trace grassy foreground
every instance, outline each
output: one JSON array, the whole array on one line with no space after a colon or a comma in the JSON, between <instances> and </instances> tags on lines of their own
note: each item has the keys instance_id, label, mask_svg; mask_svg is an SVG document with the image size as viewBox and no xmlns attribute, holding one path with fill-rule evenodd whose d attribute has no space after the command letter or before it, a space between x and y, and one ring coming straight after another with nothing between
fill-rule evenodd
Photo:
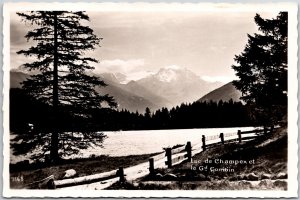
<instances>
[{"instance_id":1,"label":"grassy foreground","mask_svg":"<svg viewBox=\"0 0 300 200\"><path fill-rule=\"evenodd\" d=\"M192 162L185 162L168 169L156 169L156 175L145 177L133 183L126 182L113 184L109 189L158 190L209 190L287 190L287 128L281 128L276 130L273 134L251 141L239 143L229 143L211 148L194 156ZM225 161L232 160L238 162L243 161L243 163L231 164L220 163L220 160ZM215 169L223 169L225 168L230 169L227 171L215 171Z\"/></svg>"},{"instance_id":2,"label":"grassy foreground","mask_svg":"<svg viewBox=\"0 0 300 200\"><path fill-rule=\"evenodd\" d=\"M65 160L63 163L55 165L42 167L43 168L37 168L33 165L22 169L13 169L10 166L10 188L15 189L25 188L29 184L43 179L51 175L54 175L55 180L59 180L64 176L64 172L69 169L74 169L77 173L75 177L79 177L89 175L105 172L117 169L120 167L127 167L148 161L149 157L158 154L156 153L154 154L136 155L117 157L102 156L96 157L77 159L69 160Z\"/></svg>"},{"instance_id":3,"label":"grassy foreground","mask_svg":"<svg viewBox=\"0 0 300 200\"><path fill-rule=\"evenodd\" d=\"M286 181L287 175L287 128L281 128L276 130L273 134L251 141L239 143L225 143L225 145L218 145L194 156L192 162L185 162L168 169L156 169L156 174L153 176L147 176L133 182L117 183L107 189L146 190L172 190L176 189L185 190L252 190L286 190L288 186ZM77 172L76 177L105 172L117 169L121 166L125 168L131 166L148 161L149 157L157 154L147 154L145 155L139 155L119 157L100 156L82 159L67 160L63 163L51 166L37 168L33 166L26 169L18 169L10 168L10 186L12 189L23 188L28 184L42 179L53 174L56 180L62 179L64 172L69 169L73 169ZM240 161L244 161L245 163L232 164L216 163L215 160L229 161L227 160ZM218 169L226 168L231 169L228 171L212 171L211 168ZM278 179L277 176L281 173L285 174L286 177Z\"/></svg>"}]
</instances>

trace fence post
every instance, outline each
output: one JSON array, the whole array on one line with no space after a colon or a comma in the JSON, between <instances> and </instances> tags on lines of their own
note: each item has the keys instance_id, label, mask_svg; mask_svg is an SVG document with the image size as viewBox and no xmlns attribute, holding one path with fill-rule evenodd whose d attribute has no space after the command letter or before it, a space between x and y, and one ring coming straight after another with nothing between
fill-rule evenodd
<instances>
[{"instance_id":1,"label":"fence post","mask_svg":"<svg viewBox=\"0 0 300 200\"><path fill-rule=\"evenodd\" d=\"M267 128L268 127L264 126L264 134L267 134Z\"/></svg>"},{"instance_id":2,"label":"fence post","mask_svg":"<svg viewBox=\"0 0 300 200\"><path fill-rule=\"evenodd\" d=\"M187 152L186 157L187 155L187 161L190 162L191 162L192 152L191 142L189 140L186 145L185 149Z\"/></svg>"},{"instance_id":3,"label":"fence post","mask_svg":"<svg viewBox=\"0 0 300 200\"><path fill-rule=\"evenodd\" d=\"M169 168L173 167L172 166L172 155L171 148L167 148L166 150L166 154L165 154L167 158L166 164L168 167Z\"/></svg>"},{"instance_id":4,"label":"fence post","mask_svg":"<svg viewBox=\"0 0 300 200\"><path fill-rule=\"evenodd\" d=\"M45 154L45 164L49 164L51 162L50 159L50 154Z\"/></svg>"},{"instance_id":5,"label":"fence post","mask_svg":"<svg viewBox=\"0 0 300 200\"><path fill-rule=\"evenodd\" d=\"M149 171L150 175L154 175L155 171L154 170L154 160L155 159L151 158L149 160Z\"/></svg>"},{"instance_id":6,"label":"fence post","mask_svg":"<svg viewBox=\"0 0 300 200\"><path fill-rule=\"evenodd\" d=\"M220 133L221 143L224 144L224 134L222 133Z\"/></svg>"},{"instance_id":7,"label":"fence post","mask_svg":"<svg viewBox=\"0 0 300 200\"><path fill-rule=\"evenodd\" d=\"M271 125L270 132L271 133L273 133L274 129L274 125Z\"/></svg>"},{"instance_id":8,"label":"fence post","mask_svg":"<svg viewBox=\"0 0 300 200\"><path fill-rule=\"evenodd\" d=\"M119 182L122 182L120 183L125 182L124 171L123 167L119 167L119 169L117 173L119 177Z\"/></svg>"},{"instance_id":9,"label":"fence post","mask_svg":"<svg viewBox=\"0 0 300 200\"><path fill-rule=\"evenodd\" d=\"M205 142L206 138L205 140L205 135L202 135L202 147L204 152L206 149L206 140Z\"/></svg>"},{"instance_id":10,"label":"fence post","mask_svg":"<svg viewBox=\"0 0 300 200\"><path fill-rule=\"evenodd\" d=\"M241 130L238 130L238 134L237 132L238 136L239 143L243 142L242 141Z\"/></svg>"}]
</instances>

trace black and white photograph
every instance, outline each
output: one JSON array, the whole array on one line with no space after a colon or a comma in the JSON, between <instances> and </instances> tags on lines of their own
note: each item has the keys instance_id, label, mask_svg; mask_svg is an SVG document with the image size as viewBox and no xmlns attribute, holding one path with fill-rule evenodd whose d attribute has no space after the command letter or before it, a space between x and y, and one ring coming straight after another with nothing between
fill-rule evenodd
<instances>
[{"instance_id":1,"label":"black and white photograph","mask_svg":"<svg viewBox=\"0 0 300 200\"><path fill-rule=\"evenodd\" d=\"M11 197L291 197L297 196L297 133L297 4L290 3L258 4L104 3L7 3L4 7L4 104L3 108L4 124L4 168L3 172L4 196Z\"/></svg>"}]
</instances>

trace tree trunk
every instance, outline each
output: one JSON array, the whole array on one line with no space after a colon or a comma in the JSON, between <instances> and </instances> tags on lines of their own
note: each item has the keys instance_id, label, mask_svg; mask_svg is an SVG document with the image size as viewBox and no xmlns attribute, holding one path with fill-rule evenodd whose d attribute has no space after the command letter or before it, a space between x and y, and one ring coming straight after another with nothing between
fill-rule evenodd
<instances>
[{"instance_id":1,"label":"tree trunk","mask_svg":"<svg viewBox=\"0 0 300 200\"><path fill-rule=\"evenodd\" d=\"M58 59L57 46L58 48L57 39L57 15L54 11L54 36L53 55L54 59L53 64L53 131L51 137L51 146L50 153L51 161L53 162L57 162L59 158L58 149L58 137L59 133L58 126L58 106L59 102L58 97Z\"/></svg>"}]
</instances>

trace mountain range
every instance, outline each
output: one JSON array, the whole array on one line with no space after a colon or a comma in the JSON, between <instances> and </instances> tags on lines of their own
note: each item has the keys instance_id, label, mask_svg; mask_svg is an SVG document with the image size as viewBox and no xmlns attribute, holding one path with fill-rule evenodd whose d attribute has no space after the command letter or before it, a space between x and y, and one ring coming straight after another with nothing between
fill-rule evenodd
<instances>
[{"instance_id":1,"label":"mountain range","mask_svg":"<svg viewBox=\"0 0 300 200\"><path fill-rule=\"evenodd\" d=\"M126 109L133 112L137 111L143 113L148 106L152 111L158 109L162 107L169 107L171 106L170 102L166 99L155 94L145 88L134 81L131 81L126 84L122 84L120 80L112 73L105 73L98 75L108 86L99 88L98 86L96 89L100 94L108 94L114 97L118 105L118 109Z\"/></svg>"},{"instance_id":2,"label":"mountain range","mask_svg":"<svg viewBox=\"0 0 300 200\"><path fill-rule=\"evenodd\" d=\"M164 98L164 99L168 99L172 106L180 105L182 103L188 103L196 101L200 97L204 95L212 90L217 88L223 84L219 82L208 82L203 80L198 76L189 70L184 68L166 67L167 68L162 68L155 74L146 77L137 81L138 84L144 87L153 93Z\"/></svg>"},{"instance_id":3,"label":"mountain range","mask_svg":"<svg viewBox=\"0 0 300 200\"><path fill-rule=\"evenodd\" d=\"M240 98L242 95L242 93L238 90L235 87L232 82L230 82L212 91L205 95L197 101L213 101L217 102L221 100L224 101L228 101L231 99L236 102L241 101Z\"/></svg>"},{"instance_id":4,"label":"mountain range","mask_svg":"<svg viewBox=\"0 0 300 200\"><path fill-rule=\"evenodd\" d=\"M230 95L234 95L234 100L238 99L235 95L239 94L231 83L224 85L220 82L208 82L203 80L190 70L182 68L166 67L167 68L162 68L156 73L148 76L136 81L131 81L124 83L127 77L123 74L119 73L110 73L92 74L98 76L109 86L95 89L101 94L108 94L114 97L118 105L118 109L126 109L132 112L137 111L141 113L145 113L145 108L148 107L153 111L163 107L169 108L185 103L193 102L198 100L207 100L210 98L213 100L222 99L226 100L232 98ZM17 71L10 71L10 87L12 88L21 87L20 83L30 76L28 73Z\"/></svg>"}]
</instances>

